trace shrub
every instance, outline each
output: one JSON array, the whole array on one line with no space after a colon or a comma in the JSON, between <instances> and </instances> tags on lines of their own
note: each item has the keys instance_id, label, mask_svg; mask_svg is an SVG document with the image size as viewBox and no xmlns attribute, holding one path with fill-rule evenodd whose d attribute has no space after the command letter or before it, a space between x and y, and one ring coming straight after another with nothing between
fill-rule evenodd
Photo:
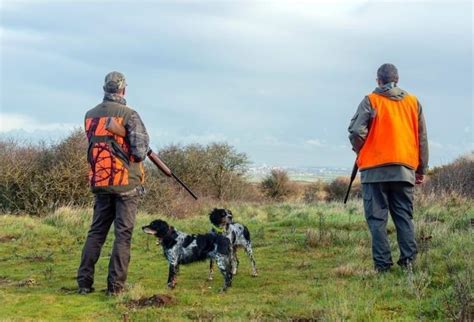
<instances>
[{"instance_id":1,"label":"shrub","mask_svg":"<svg viewBox=\"0 0 474 322\"><path fill-rule=\"evenodd\" d=\"M269 175L263 179L261 184L261 188L265 195L270 198L276 200L281 201L291 196L294 192L294 187L290 180L286 171L281 169L273 169Z\"/></svg>"},{"instance_id":2,"label":"shrub","mask_svg":"<svg viewBox=\"0 0 474 322\"><path fill-rule=\"evenodd\" d=\"M248 157L243 153L239 153L231 146L226 143L213 143L206 146L195 144L186 146L172 145L160 150L159 155L178 176L200 195L223 200L237 200L242 198L250 187L245 177L248 167Z\"/></svg>"},{"instance_id":3,"label":"shrub","mask_svg":"<svg viewBox=\"0 0 474 322\"><path fill-rule=\"evenodd\" d=\"M0 207L0 211L14 213L44 214L63 206L86 206L91 204L93 197L88 184L87 141L82 129L76 129L66 138L58 143L50 144L43 143L27 144L10 139L0 140ZM174 172L184 180L200 196L200 202L194 202L180 186L171 179L163 176L150 161L145 162L146 178L145 187L148 192L140 204L142 209L148 212L161 212L181 218L194 211L207 198L215 198L221 200L238 200L244 198L255 198L255 187L248 183L245 177L248 161L246 155L238 152L227 143L214 143L206 146L194 144L182 147L174 145L161 150L159 154Z\"/></svg>"},{"instance_id":4,"label":"shrub","mask_svg":"<svg viewBox=\"0 0 474 322\"><path fill-rule=\"evenodd\" d=\"M211 185L211 192L213 196L220 200L225 199L234 199L237 197L236 193L241 189L244 182L243 177L247 170L248 160L247 156L242 153L237 153L235 149L227 144L223 144L213 143L207 147L206 151L209 159L209 173Z\"/></svg>"},{"instance_id":5,"label":"shrub","mask_svg":"<svg viewBox=\"0 0 474 322\"><path fill-rule=\"evenodd\" d=\"M82 131L78 129L72 132L70 136L58 144L49 145L43 142L35 145L31 144L21 144L14 140L4 140L0 142L0 162L2 166L0 170L0 203L2 211L17 213L24 212L32 214L41 214L53 210L59 206L76 205L82 206L91 203L91 197L87 184L86 141Z\"/></svg>"},{"instance_id":6,"label":"shrub","mask_svg":"<svg viewBox=\"0 0 474 322\"><path fill-rule=\"evenodd\" d=\"M454 194L465 197L474 198L474 152L462 157L449 164L434 168L429 172L426 184L423 185L423 192L425 193L438 195L443 194Z\"/></svg>"},{"instance_id":7,"label":"shrub","mask_svg":"<svg viewBox=\"0 0 474 322\"><path fill-rule=\"evenodd\" d=\"M200 194L197 202L180 186L172 179L165 176L153 165L148 162L145 165L145 173L146 179L144 184L146 192L139 206L141 210L151 214L158 213L173 217L180 218L186 217L197 212L198 209L207 201Z\"/></svg>"},{"instance_id":8,"label":"shrub","mask_svg":"<svg viewBox=\"0 0 474 322\"><path fill-rule=\"evenodd\" d=\"M327 195L326 199L329 201L343 201L350 181L350 177L338 177L328 184L325 188ZM350 194L350 198L361 198L361 186L359 181L354 181L352 185Z\"/></svg>"},{"instance_id":9,"label":"shrub","mask_svg":"<svg viewBox=\"0 0 474 322\"><path fill-rule=\"evenodd\" d=\"M82 129L77 129L57 145L53 147L54 160L50 160L54 163L49 174L58 183L51 191L54 195L57 204L61 206L72 205L81 206L86 205L91 203L91 196L90 189L88 185L88 168L86 150L87 152L87 143Z\"/></svg>"},{"instance_id":10,"label":"shrub","mask_svg":"<svg viewBox=\"0 0 474 322\"><path fill-rule=\"evenodd\" d=\"M323 181L319 180L317 181L309 184L304 188L303 197L304 202L308 203L312 203L324 201L327 199L326 185Z\"/></svg>"}]
</instances>

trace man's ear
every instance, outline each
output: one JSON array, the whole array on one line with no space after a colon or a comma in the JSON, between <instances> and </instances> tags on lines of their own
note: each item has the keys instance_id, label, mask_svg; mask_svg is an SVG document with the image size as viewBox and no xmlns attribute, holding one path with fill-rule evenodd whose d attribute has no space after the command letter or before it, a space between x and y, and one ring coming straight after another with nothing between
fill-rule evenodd
<instances>
[{"instance_id":1,"label":"man's ear","mask_svg":"<svg viewBox=\"0 0 474 322\"><path fill-rule=\"evenodd\" d=\"M126 87L124 87L123 90L122 95L125 96L126 92Z\"/></svg>"}]
</instances>

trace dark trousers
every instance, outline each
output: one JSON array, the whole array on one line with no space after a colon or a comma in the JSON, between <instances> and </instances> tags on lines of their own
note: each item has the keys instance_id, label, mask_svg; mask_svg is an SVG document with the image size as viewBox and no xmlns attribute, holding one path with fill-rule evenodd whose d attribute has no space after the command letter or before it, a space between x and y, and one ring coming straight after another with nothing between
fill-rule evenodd
<instances>
[{"instance_id":1,"label":"dark trousers","mask_svg":"<svg viewBox=\"0 0 474 322\"><path fill-rule=\"evenodd\" d=\"M387 231L388 212L391 216L396 228L398 245L400 250L400 257L398 264L405 266L407 263L415 260L417 251L413 221L413 204L414 186L407 182L382 182L378 183L366 183L362 184L365 214L372 238L372 252L375 268L383 270L388 268L393 265Z\"/></svg>"},{"instance_id":2,"label":"dark trousers","mask_svg":"<svg viewBox=\"0 0 474 322\"><path fill-rule=\"evenodd\" d=\"M79 287L92 287L94 280L95 265L100 256L101 249L105 241L112 223L114 223L115 238L112 252L109 263L107 283L108 289L112 291L120 291L124 286L127 276L130 254L131 240L135 219L139 197L137 194L126 195L108 194L96 194L95 201L93 219L86 241L83 248L80 266L78 270L77 281Z\"/></svg>"}]
</instances>

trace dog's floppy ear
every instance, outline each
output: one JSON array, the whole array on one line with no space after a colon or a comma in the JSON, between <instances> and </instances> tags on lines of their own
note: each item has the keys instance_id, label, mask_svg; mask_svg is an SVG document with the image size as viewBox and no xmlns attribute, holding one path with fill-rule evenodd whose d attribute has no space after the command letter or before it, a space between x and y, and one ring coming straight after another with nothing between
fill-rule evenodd
<instances>
[{"instance_id":1,"label":"dog's floppy ear","mask_svg":"<svg viewBox=\"0 0 474 322\"><path fill-rule=\"evenodd\" d=\"M231 210L229 209L225 209L224 212L227 218L231 220L233 219L233 215Z\"/></svg>"},{"instance_id":2,"label":"dog's floppy ear","mask_svg":"<svg viewBox=\"0 0 474 322\"><path fill-rule=\"evenodd\" d=\"M166 221L162 220L157 220L153 222L151 226L152 226L155 231L156 229L156 236L160 238L162 238L167 234L170 229L170 227Z\"/></svg>"},{"instance_id":3,"label":"dog's floppy ear","mask_svg":"<svg viewBox=\"0 0 474 322\"><path fill-rule=\"evenodd\" d=\"M221 226L222 222L222 218L226 217L225 216L225 212L222 211L222 209L214 208L214 210L209 214L209 218L212 224L217 227Z\"/></svg>"}]
</instances>

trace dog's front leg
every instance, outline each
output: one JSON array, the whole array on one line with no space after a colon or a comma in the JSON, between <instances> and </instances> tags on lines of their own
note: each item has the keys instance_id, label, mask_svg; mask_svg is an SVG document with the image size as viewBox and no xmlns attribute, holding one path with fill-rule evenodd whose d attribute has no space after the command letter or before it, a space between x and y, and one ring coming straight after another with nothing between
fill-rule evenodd
<instances>
[{"instance_id":1,"label":"dog's front leg","mask_svg":"<svg viewBox=\"0 0 474 322\"><path fill-rule=\"evenodd\" d=\"M167 286L172 289L173 288L175 287L178 270L179 269L178 265L174 263L170 263L169 268L169 273Z\"/></svg>"},{"instance_id":2,"label":"dog's front leg","mask_svg":"<svg viewBox=\"0 0 474 322\"><path fill-rule=\"evenodd\" d=\"M214 273L213 264L213 258L210 258L210 262L209 271L208 279L209 281L213 280L213 271Z\"/></svg>"}]
</instances>

